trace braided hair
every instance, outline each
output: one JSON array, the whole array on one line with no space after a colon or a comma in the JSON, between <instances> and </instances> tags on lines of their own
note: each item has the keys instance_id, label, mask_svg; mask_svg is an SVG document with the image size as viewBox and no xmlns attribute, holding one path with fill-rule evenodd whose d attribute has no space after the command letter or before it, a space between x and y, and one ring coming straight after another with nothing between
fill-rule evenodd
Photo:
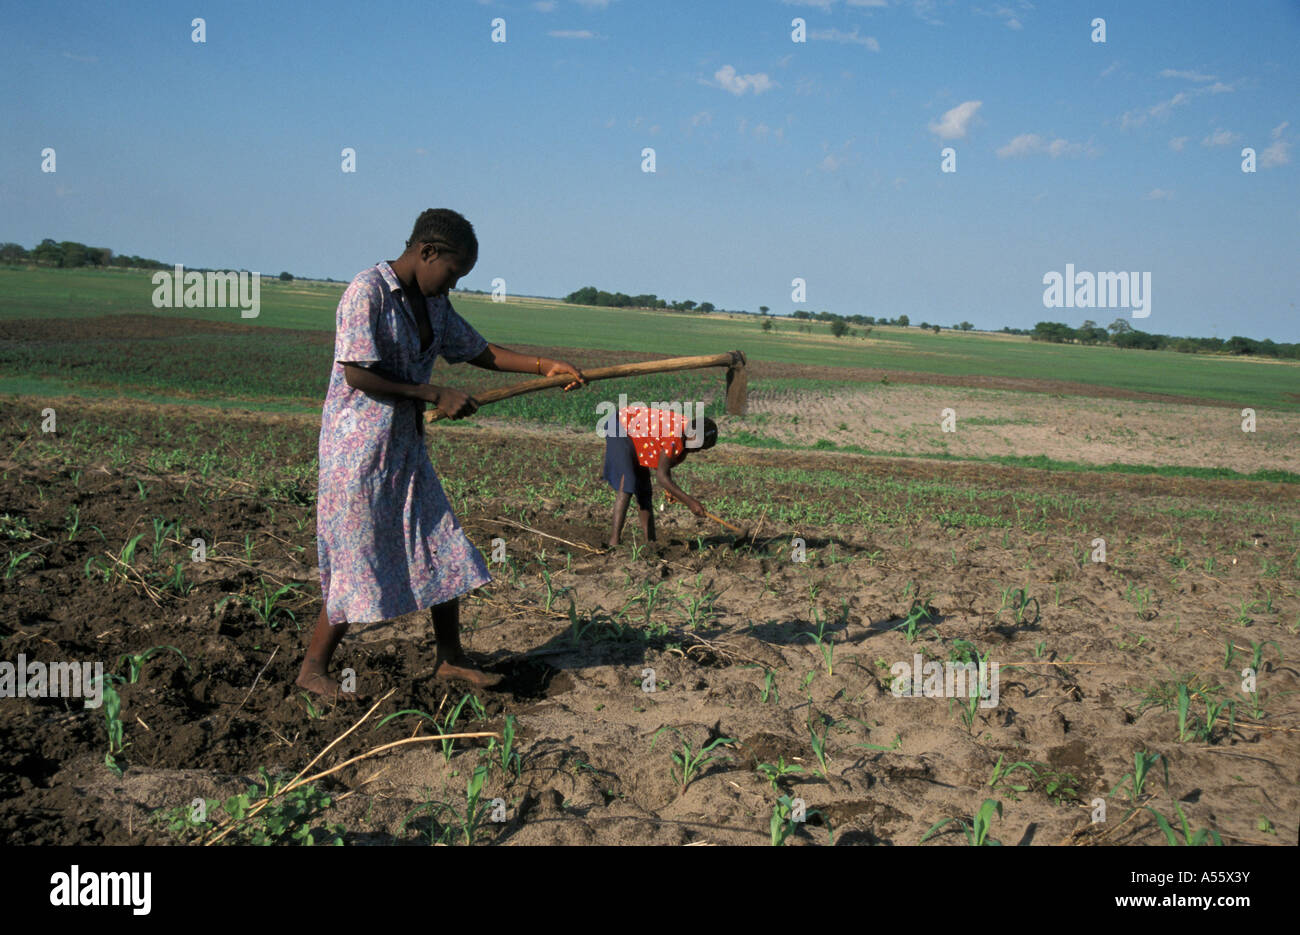
<instances>
[{"instance_id":1,"label":"braided hair","mask_svg":"<svg viewBox=\"0 0 1300 935\"><path fill-rule=\"evenodd\" d=\"M405 244L408 249L420 243L430 243L442 250L463 254L471 264L477 262L478 242L473 227L461 214L449 209L428 209L421 213L415 223L411 236Z\"/></svg>"}]
</instances>

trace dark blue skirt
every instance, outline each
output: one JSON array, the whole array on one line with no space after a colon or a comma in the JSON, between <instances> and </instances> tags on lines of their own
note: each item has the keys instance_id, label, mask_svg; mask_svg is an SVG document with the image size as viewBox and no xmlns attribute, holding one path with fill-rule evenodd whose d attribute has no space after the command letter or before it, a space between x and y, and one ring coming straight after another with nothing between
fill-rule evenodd
<instances>
[{"instance_id":1,"label":"dark blue skirt","mask_svg":"<svg viewBox=\"0 0 1300 935\"><path fill-rule=\"evenodd\" d=\"M625 435L621 437L611 434L606 436L606 445L603 467L603 476L615 492L625 492L633 494L640 509L651 510L653 489L650 471L638 462L631 437Z\"/></svg>"}]
</instances>

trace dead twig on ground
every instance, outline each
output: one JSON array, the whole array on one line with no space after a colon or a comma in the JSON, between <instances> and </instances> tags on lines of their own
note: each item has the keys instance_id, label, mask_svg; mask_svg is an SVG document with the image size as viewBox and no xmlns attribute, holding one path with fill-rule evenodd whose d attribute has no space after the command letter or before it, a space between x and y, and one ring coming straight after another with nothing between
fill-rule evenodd
<instances>
[{"instance_id":1,"label":"dead twig on ground","mask_svg":"<svg viewBox=\"0 0 1300 935\"><path fill-rule=\"evenodd\" d=\"M261 677L275 657L278 652L278 645L272 653L262 668L257 674L244 698L233 712L227 718L226 726L228 727L230 722L233 717L244 705L255 689Z\"/></svg>"},{"instance_id":2,"label":"dead twig on ground","mask_svg":"<svg viewBox=\"0 0 1300 935\"><path fill-rule=\"evenodd\" d=\"M536 535L591 552L598 554L606 550L593 548L582 543L573 542L554 535L548 534L529 526L502 518L495 519L482 519L481 522L505 525L520 529Z\"/></svg>"}]
</instances>

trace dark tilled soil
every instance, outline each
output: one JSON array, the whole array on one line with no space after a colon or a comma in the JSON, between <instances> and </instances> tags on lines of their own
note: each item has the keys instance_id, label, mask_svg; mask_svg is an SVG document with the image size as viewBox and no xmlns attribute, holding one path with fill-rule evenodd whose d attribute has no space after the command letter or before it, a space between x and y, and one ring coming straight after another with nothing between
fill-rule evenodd
<instances>
[{"instance_id":1,"label":"dark tilled soil","mask_svg":"<svg viewBox=\"0 0 1300 935\"><path fill-rule=\"evenodd\" d=\"M508 678L497 691L480 692L482 719L461 718L459 730L499 730L508 714L518 719L522 774L491 773L484 796L502 800L507 820L486 824L478 840L502 843L765 843L776 796L787 791L816 811L791 842L840 844L915 844L937 820L972 813L986 796L1002 794L1005 812L993 832L1004 843L1162 843L1148 812L1129 813L1123 793L1108 799L1108 821L1091 824L1092 801L1119 784L1137 749L1161 753L1170 762L1170 788L1154 780L1146 802L1172 818L1178 801L1195 827L1215 827L1227 843L1294 842L1300 805L1298 502L1288 485L1109 475L1061 474L1008 467L744 450L714 451L719 463L945 482L962 488L1065 491L1115 509L1107 564L1077 563L1059 516L1043 531L966 528L922 520L907 528L786 528L769 519L750 543L677 510L660 514L661 543L634 557L630 529L617 553L599 553L609 517L589 477L578 500L535 500L510 485L551 478L520 473L501 482L499 496L474 499L459 518L486 555L500 536L513 563L461 607L469 649ZM121 656L170 645L144 662L139 682L120 684L124 775L107 769L105 712L72 699L0 698L0 834L13 843L159 843L172 839L155 821L162 812L238 792L262 768L295 774L358 720L367 705L309 703L292 683L320 604L312 505L263 496L255 478L152 474L139 463L58 463L29 419L12 408L0 419L0 515L8 516L7 555L35 552L0 583L0 659L95 660L122 674ZM484 742L468 742L445 761L433 744L412 744L344 768L321 781L349 843L415 843L431 826L412 810L433 799L459 804ZM432 681L433 642L425 614L349 634L337 658L371 700L392 692L369 722L339 743L312 771L428 729L410 714L375 729L380 716L411 708L445 717L467 688ZM888 667L920 652L944 660L964 639L1003 664L999 703L965 723L948 699L894 697ZM309 461L316 449L312 418L157 406L158 419L135 441L140 453L173 446L181 426L201 425L196 450L218 445L228 430L284 436L285 458ZM1170 680L1218 684L1238 705L1231 730L1225 716L1206 740L1179 740L1175 712L1142 701ZM1064 774L1069 794L1050 795L1043 781L1015 795L986 786L998 756ZM734 739L681 792L669 754L681 744L674 729L696 749L713 738ZM1253 644L1264 644L1264 713L1256 718L1236 686ZM61 433L83 420L111 426L128 418L128 406L78 403L60 406ZM483 429L450 433L448 464L490 445L509 445L518 434ZM107 582L85 566L114 552L143 532L127 579ZM296 588L270 626L232 595L261 596L284 583ZM538 456L579 446L599 459L597 443L537 432ZM921 593L932 616L911 643L898 628ZM1253 516L1239 522L1158 513L1177 504ZM801 768L772 789L753 767L782 760ZM999 592L1020 586L1035 598L1021 617L1000 604ZM770 486L771 503L797 501L811 490L794 481ZM807 635L818 620L834 647L832 671ZM180 562L192 591L163 591L158 578ZM176 519L181 527L154 552L153 517ZM987 517L1015 520L1010 498L980 504ZM812 750L810 729L827 737L825 776ZM193 537L211 544L206 563L188 561ZM806 540L809 561L791 562L792 536ZM688 488L707 501L721 493L702 482ZM69 542L68 512L76 506L82 526ZM1245 654L1225 668L1225 642ZM1145 607L1134 603L1133 588L1151 592ZM659 595L646 620L647 587ZM934 840L961 843L953 828Z\"/></svg>"}]
</instances>

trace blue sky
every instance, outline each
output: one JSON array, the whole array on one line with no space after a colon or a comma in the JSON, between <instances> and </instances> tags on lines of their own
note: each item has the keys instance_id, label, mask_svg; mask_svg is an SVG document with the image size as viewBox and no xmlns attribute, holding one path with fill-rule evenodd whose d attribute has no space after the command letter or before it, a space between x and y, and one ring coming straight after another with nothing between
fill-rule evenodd
<instances>
[{"instance_id":1,"label":"blue sky","mask_svg":"<svg viewBox=\"0 0 1300 935\"><path fill-rule=\"evenodd\" d=\"M194 5L45 3L10 9L0 43L7 99L0 111L0 241L74 240L191 265L349 279L367 265L397 256L420 209L454 207L473 221L482 244L479 265L461 285L486 290L498 275L514 293L561 296L583 285L785 314L797 308L994 328L1127 317L1125 309L1044 309L1042 276L1056 270L1152 272L1151 317L1129 323L1156 333L1298 339L1300 68L1300 2L1207 3L878 0L663 2L644 0L511 0L357 4L204 2ZM40 172L42 148L56 149L57 173ZM807 304L791 303L793 278L807 281ZM957 172L940 172L942 148L956 150ZM1259 171L1243 174L1241 149L1254 148ZM341 172L342 148L356 149L356 173ZM206 43L191 41L193 16L206 19ZM1106 43L1092 42L1094 17L1106 19ZM654 148L656 172L642 172L642 148ZM794 18L805 20L808 42L792 42ZM491 42L495 17L506 20L505 43Z\"/></svg>"}]
</instances>

